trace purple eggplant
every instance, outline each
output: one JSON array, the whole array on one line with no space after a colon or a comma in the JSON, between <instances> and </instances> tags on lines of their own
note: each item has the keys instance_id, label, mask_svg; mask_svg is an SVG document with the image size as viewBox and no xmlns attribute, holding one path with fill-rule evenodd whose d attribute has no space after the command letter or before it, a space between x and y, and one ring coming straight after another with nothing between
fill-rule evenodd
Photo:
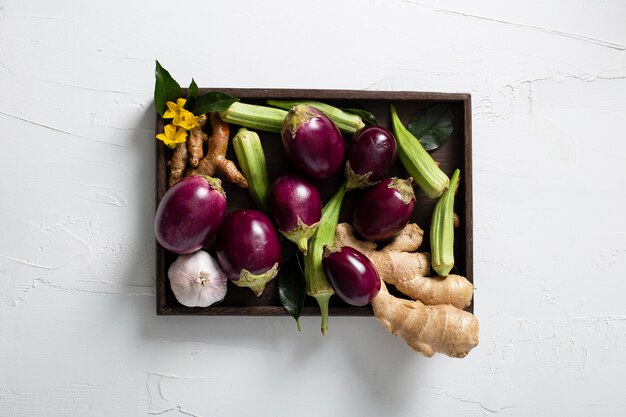
<instances>
[{"instance_id":1,"label":"purple eggplant","mask_svg":"<svg viewBox=\"0 0 626 417\"><path fill-rule=\"evenodd\" d=\"M366 191L356 203L353 216L353 224L356 230L366 239L372 241L382 241L396 236L407 224L413 212L415 204L415 195L410 181L397 178L390 178L379 183Z\"/></svg>"},{"instance_id":2,"label":"purple eggplant","mask_svg":"<svg viewBox=\"0 0 626 417\"><path fill-rule=\"evenodd\" d=\"M327 246L325 249L322 264L324 272L336 293L343 301L351 305L358 306L363 306L369 303L378 293L381 287L380 279L377 271L371 261L363 254L354 248L346 246L339 248L331 248Z\"/></svg>"},{"instance_id":3,"label":"purple eggplant","mask_svg":"<svg viewBox=\"0 0 626 417\"><path fill-rule=\"evenodd\" d=\"M318 179L329 178L339 171L343 163L345 151L344 141L339 130L333 122L319 110L306 105L296 105L290 109L287 115L284 119L281 133L283 146L288 157L295 166L303 172L312 177Z\"/></svg>"},{"instance_id":4,"label":"purple eggplant","mask_svg":"<svg viewBox=\"0 0 626 417\"><path fill-rule=\"evenodd\" d=\"M251 288L257 296L261 295L267 282L276 277L281 259L281 247L279 238L269 218L259 210L235 210L227 215L218 233L216 240L216 250L217 258L221 268L232 281L238 286Z\"/></svg>"},{"instance_id":5,"label":"purple eggplant","mask_svg":"<svg viewBox=\"0 0 626 417\"><path fill-rule=\"evenodd\" d=\"M179 254L188 254L199 250L215 236L224 219L226 211L226 197L219 179L206 176L190 176L179 181L165 193L157 209L154 228L157 241L167 250Z\"/></svg>"},{"instance_id":6,"label":"purple eggplant","mask_svg":"<svg viewBox=\"0 0 626 417\"><path fill-rule=\"evenodd\" d=\"M308 241L316 231L321 217L322 204L318 190L309 182L298 176L290 174L277 179L269 190L268 201L270 212L280 232L289 240L295 243L303 254L307 254Z\"/></svg>"},{"instance_id":7,"label":"purple eggplant","mask_svg":"<svg viewBox=\"0 0 626 417\"><path fill-rule=\"evenodd\" d=\"M354 135L347 149L347 159L345 167L345 175L347 179L347 186L348 190L358 188L365 188L377 183L386 177L397 156L397 143L392 133L384 127L371 125L358 130Z\"/></svg>"}]
</instances>

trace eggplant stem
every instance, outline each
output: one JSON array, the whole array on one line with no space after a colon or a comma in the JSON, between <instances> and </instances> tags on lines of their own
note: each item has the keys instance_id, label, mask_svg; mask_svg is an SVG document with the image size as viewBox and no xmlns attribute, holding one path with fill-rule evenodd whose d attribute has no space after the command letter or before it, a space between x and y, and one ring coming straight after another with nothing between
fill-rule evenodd
<instances>
[{"instance_id":1,"label":"eggplant stem","mask_svg":"<svg viewBox=\"0 0 626 417\"><path fill-rule=\"evenodd\" d=\"M305 236L303 236L298 240L297 245L299 249L303 255L307 255L308 249L308 241L309 239Z\"/></svg>"},{"instance_id":2,"label":"eggplant stem","mask_svg":"<svg viewBox=\"0 0 626 417\"><path fill-rule=\"evenodd\" d=\"M277 276L279 269L279 264L275 263L273 267L265 272L257 275L251 273L245 269L241 271L239 280L233 280L233 283L240 287L247 287L251 289L258 298L261 295L265 288L266 284Z\"/></svg>"},{"instance_id":3,"label":"eggplant stem","mask_svg":"<svg viewBox=\"0 0 626 417\"><path fill-rule=\"evenodd\" d=\"M287 231L279 230L281 234L287 238L291 242L295 243L303 255L307 255L309 246L308 241L313 237L317 230L319 225L319 221L310 225L305 224L299 216L297 216L297 226L292 229L293 230Z\"/></svg>"}]
</instances>

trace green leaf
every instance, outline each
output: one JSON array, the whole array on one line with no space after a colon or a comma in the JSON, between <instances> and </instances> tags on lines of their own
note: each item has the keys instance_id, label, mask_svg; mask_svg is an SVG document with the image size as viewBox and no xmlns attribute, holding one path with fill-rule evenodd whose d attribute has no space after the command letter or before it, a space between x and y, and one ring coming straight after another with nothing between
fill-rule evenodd
<instances>
[{"instance_id":1,"label":"green leaf","mask_svg":"<svg viewBox=\"0 0 626 417\"><path fill-rule=\"evenodd\" d=\"M407 128L421 143L425 150L430 151L436 149L441 145L449 138L453 131L453 124L454 110L452 106L448 104L435 104L420 110L408 123Z\"/></svg>"},{"instance_id":2,"label":"green leaf","mask_svg":"<svg viewBox=\"0 0 626 417\"><path fill-rule=\"evenodd\" d=\"M223 92L209 92L197 98L191 110L194 115L199 115L211 112L221 112L226 110L235 102L240 100Z\"/></svg>"},{"instance_id":3,"label":"green leaf","mask_svg":"<svg viewBox=\"0 0 626 417\"><path fill-rule=\"evenodd\" d=\"M368 111L363 109L353 108L342 108L343 111L354 114L360 116L363 121L372 125L378 125L378 123L374 115Z\"/></svg>"},{"instance_id":4,"label":"green leaf","mask_svg":"<svg viewBox=\"0 0 626 417\"><path fill-rule=\"evenodd\" d=\"M298 331L301 331L299 320L304 304L306 293L306 286L300 252L296 251L296 254L281 267L278 274L278 287L280 300L287 312L296 320Z\"/></svg>"},{"instance_id":5,"label":"green leaf","mask_svg":"<svg viewBox=\"0 0 626 417\"><path fill-rule=\"evenodd\" d=\"M185 107L188 111L192 107L195 101L198 97L199 93L198 87L194 79L192 77L192 80L188 89L188 90Z\"/></svg>"},{"instance_id":6,"label":"green leaf","mask_svg":"<svg viewBox=\"0 0 626 417\"><path fill-rule=\"evenodd\" d=\"M168 71L163 68L158 61L156 61L155 76L155 84L154 99L156 111L162 116L166 109L166 102L171 101L175 102L178 98L184 97L180 86L171 76Z\"/></svg>"}]
</instances>

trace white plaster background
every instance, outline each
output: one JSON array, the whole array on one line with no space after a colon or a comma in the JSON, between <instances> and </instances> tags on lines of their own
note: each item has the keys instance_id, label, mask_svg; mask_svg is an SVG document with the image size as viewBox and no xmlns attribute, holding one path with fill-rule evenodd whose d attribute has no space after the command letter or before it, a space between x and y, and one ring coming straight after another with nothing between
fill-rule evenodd
<instances>
[{"instance_id":1,"label":"white plaster background","mask_svg":"<svg viewBox=\"0 0 626 417\"><path fill-rule=\"evenodd\" d=\"M341 1L292 2L232 1L228 2L34 1L0 0L0 416L421 416L626 416L626 135L626 4L623 0L497 1ZM371 318L332 318L330 335L321 337L317 318L303 318L303 332L298 334L291 318L156 317L154 288L153 69L156 58L185 84L194 76L200 86L357 89L470 92L473 100L476 313L481 321L481 344L464 360L419 357Z\"/></svg>"}]
</instances>

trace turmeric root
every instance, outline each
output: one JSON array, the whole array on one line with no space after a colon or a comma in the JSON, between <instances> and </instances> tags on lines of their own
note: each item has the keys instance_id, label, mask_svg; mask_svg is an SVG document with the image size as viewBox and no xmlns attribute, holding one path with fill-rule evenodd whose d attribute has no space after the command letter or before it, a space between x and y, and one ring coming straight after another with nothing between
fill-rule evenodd
<instances>
[{"instance_id":1,"label":"turmeric root","mask_svg":"<svg viewBox=\"0 0 626 417\"><path fill-rule=\"evenodd\" d=\"M169 162L170 169L169 186L170 188L178 182L183 177L187 163L188 157L188 152L186 143L178 143L174 150L172 158Z\"/></svg>"},{"instance_id":2,"label":"turmeric root","mask_svg":"<svg viewBox=\"0 0 626 417\"><path fill-rule=\"evenodd\" d=\"M189 165L193 168L197 168L200 161L203 157L203 145L207 139L207 135L202 131L206 123L207 119L206 115L201 115L198 119L198 126L193 129L192 130L187 141L188 152L189 158Z\"/></svg>"},{"instance_id":3,"label":"turmeric root","mask_svg":"<svg viewBox=\"0 0 626 417\"><path fill-rule=\"evenodd\" d=\"M247 180L239 171L234 163L226 158L226 151L228 146L229 136L229 129L228 124L224 122L218 117L217 113L210 113L210 120L212 128L212 134L208 141L208 151L206 155L198 164L197 169L189 169L187 175L200 175L215 176L216 172L221 172L229 181L242 188L247 188L248 184Z\"/></svg>"},{"instance_id":4,"label":"turmeric root","mask_svg":"<svg viewBox=\"0 0 626 417\"><path fill-rule=\"evenodd\" d=\"M370 259L375 266L381 279L386 283L394 285L399 291L413 299L419 300L423 303L428 305L449 304L462 309L471 303L473 292L473 285L464 277L452 274L445 278L434 278L428 277L430 269L430 258L428 253L412 252L419 248L423 239L423 230L413 223L408 224L388 245L381 250L377 250L374 243L357 239L351 226L345 223L340 223L337 228L335 236L335 245L352 247L360 251Z\"/></svg>"},{"instance_id":5,"label":"turmeric root","mask_svg":"<svg viewBox=\"0 0 626 417\"><path fill-rule=\"evenodd\" d=\"M418 301L405 300L395 297L388 292L384 282L381 282L381 290L371 303L376 317L391 333L404 339L408 345L416 351L429 357L438 351L451 357L461 358L466 356L470 350L478 344L479 323L475 316L470 313L447 304L428 306Z\"/></svg>"}]
</instances>

